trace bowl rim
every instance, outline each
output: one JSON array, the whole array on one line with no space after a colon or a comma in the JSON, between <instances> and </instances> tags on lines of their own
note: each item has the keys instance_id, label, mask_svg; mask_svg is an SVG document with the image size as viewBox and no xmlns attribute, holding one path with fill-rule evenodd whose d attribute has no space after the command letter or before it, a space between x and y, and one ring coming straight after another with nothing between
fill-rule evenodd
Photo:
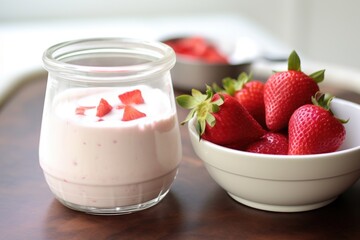
<instances>
[{"instance_id":1,"label":"bowl rim","mask_svg":"<svg viewBox=\"0 0 360 240\"><path fill-rule=\"evenodd\" d=\"M273 180L304 180L326 178L348 174L357 171L360 173L360 145L355 147L344 149L329 153L301 155L281 155L253 153L232 149L218 145L202 139L199 141L198 135L195 129L194 124L194 118L188 122L188 129L193 148L198 157L206 164L226 172L253 178L259 178ZM360 105L343 99L336 98L332 101L350 105L360 110ZM214 155L219 152L225 156L220 162ZM284 170L292 169L288 173L279 171L282 166ZM267 169L254 169L259 168L268 167L271 162L271 168ZM349 158L341 159L342 154L351 157ZM317 165L313 169L309 169L313 165ZM308 173L300 172L305 169ZM241 156L242 160L236 159ZM207 155L204 158L205 151ZM202 149L198 149L199 145ZM297 173L296 167L299 169Z\"/></svg>"}]
</instances>

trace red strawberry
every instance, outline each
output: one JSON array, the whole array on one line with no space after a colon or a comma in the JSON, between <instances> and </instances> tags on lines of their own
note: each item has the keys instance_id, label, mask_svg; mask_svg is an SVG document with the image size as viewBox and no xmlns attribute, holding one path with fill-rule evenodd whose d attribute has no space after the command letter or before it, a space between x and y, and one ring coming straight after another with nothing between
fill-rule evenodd
<instances>
[{"instance_id":1,"label":"red strawberry","mask_svg":"<svg viewBox=\"0 0 360 240\"><path fill-rule=\"evenodd\" d=\"M260 81L255 80L251 80L253 75L248 75L245 73L241 73L237 79L227 78L223 79L223 86L226 92L231 95L235 97L260 124L264 127L266 127L265 121L265 117L264 92L264 83Z\"/></svg>"},{"instance_id":2,"label":"red strawberry","mask_svg":"<svg viewBox=\"0 0 360 240\"><path fill-rule=\"evenodd\" d=\"M105 99L101 98L101 99L98 106L97 107L97 111L96 116L98 117L102 117L109 113L112 109L112 107Z\"/></svg>"},{"instance_id":3,"label":"red strawberry","mask_svg":"<svg viewBox=\"0 0 360 240\"><path fill-rule=\"evenodd\" d=\"M288 153L288 141L287 136L284 135L280 133L274 133L270 132L268 133L267 133L263 136L257 141L251 144L247 147L245 151L257 153L268 154L274 154L287 155Z\"/></svg>"},{"instance_id":4,"label":"red strawberry","mask_svg":"<svg viewBox=\"0 0 360 240\"><path fill-rule=\"evenodd\" d=\"M75 109L75 113L78 115L85 115L86 110L90 109L94 109L96 107L94 106L79 106Z\"/></svg>"},{"instance_id":5,"label":"red strawberry","mask_svg":"<svg viewBox=\"0 0 360 240\"><path fill-rule=\"evenodd\" d=\"M326 153L335 151L340 147L344 140L347 132L342 124L348 122L335 118L329 107L333 97L325 94L317 93L313 100L313 104L308 104L301 107L294 112L289 121L289 154L296 155Z\"/></svg>"},{"instance_id":6,"label":"red strawberry","mask_svg":"<svg viewBox=\"0 0 360 240\"><path fill-rule=\"evenodd\" d=\"M265 114L267 127L272 131L279 131L279 130L287 127L289 119L294 111L302 105L311 103L311 98L319 90L318 83L322 81L324 77L324 69L314 73L309 76L302 72L301 69L300 59L294 50L290 55L288 61L288 71L278 72L272 75L265 84L264 91Z\"/></svg>"},{"instance_id":7,"label":"red strawberry","mask_svg":"<svg viewBox=\"0 0 360 240\"><path fill-rule=\"evenodd\" d=\"M134 90L121 94L118 96L122 103L125 104L140 104L144 103L144 98L143 100L142 94L140 90L136 89L137 90Z\"/></svg>"},{"instance_id":8,"label":"red strawberry","mask_svg":"<svg viewBox=\"0 0 360 240\"><path fill-rule=\"evenodd\" d=\"M191 37L183 38L182 39L166 41L165 43L172 47L176 53L184 57L197 60L200 60L211 63L228 63L227 58L217 50L218 49L202 37L196 36Z\"/></svg>"},{"instance_id":9,"label":"red strawberry","mask_svg":"<svg viewBox=\"0 0 360 240\"><path fill-rule=\"evenodd\" d=\"M235 145L240 148L245 146L261 137L266 132L248 112L235 98L227 94L218 94L213 95L213 91L208 87L205 95L194 89L192 91L192 96L188 95L181 95L176 98L178 104L182 107L191 110L186 119L181 124L185 123L195 116L197 117L196 126L199 137L210 142L224 146L228 146Z\"/></svg>"},{"instance_id":10,"label":"red strawberry","mask_svg":"<svg viewBox=\"0 0 360 240\"><path fill-rule=\"evenodd\" d=\"M177 43L177 45L181 47L183 50L184 51L180 52L181 54L192 55L190 56L200 57L204 54L208 46L208 45L205 39L201 37L197 36L195 36L193 37L186 38L180 39Z\"/></svg>"},{"instance_id":11,"label":"red strawberry","mask_svg":"<svg viewBox=\"0 0 360 240\"><path fill-rule=\"evenodd\" d=\"M137 110L137 109L129 105L126 105L124 108L124 112L123 114L122 121L129 121L144 117L146 116L146 114Z\"/></svg>"},{"instance_id":12,"label":"red strawberry","mask_svg":"<svg viewBox=\"0 0 360 240\"><path fill-rule=\"evenodd\" d=\"M213 46L209 46L206 50L204 54L201 56L203 60L209 63L228 63L228 61L226 57L222 54Z\"/></svg>"},{"instance_id":13,"label":"red strawberry","mask_svg":"<svg viewBox=\"0 0 360 240\"><path fill-rule=\"evenodd\" d=\"M195 36L192 37L182 38L181 39L173 40L165 42L167 44L172 47L177 54L181 54L196 57L201 56L205 51L207 47L207 45L205 39L201 37Z\"/></svg>"}]
</instances>

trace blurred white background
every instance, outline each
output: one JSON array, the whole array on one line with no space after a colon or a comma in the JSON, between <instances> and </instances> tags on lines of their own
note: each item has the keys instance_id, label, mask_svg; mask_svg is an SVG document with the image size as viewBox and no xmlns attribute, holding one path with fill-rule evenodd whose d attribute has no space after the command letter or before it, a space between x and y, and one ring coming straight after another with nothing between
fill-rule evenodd
<instances>
[{"instance_id":1,"label":"blurred white background","mask_svg":"<svg viewBox=\"0 0 360 240\"><path fill-rule=\"evenodd\" d=\"M31 46L38 42L51 38L58 34L69 34L63 39L72 39L78 36L83 28L99 37L111 33L111 26L104 31L104 24L98 25L93 23L105 21L124 24L136 22L137 28L144 23L142 34L152 33L153 28L159 27L155 23L160 23L168 28L173 30L180 26L168 26L175 22L170 20L166 26L167 19L185 20L182 28L187 27L191 28L193 24L188 19L195 17L199 19L214 16L235 19L232 23L243 23L247 26L254 26L259 32L271 37L281 46L285 49L296 49L299 55L316 62L327 64L347 70L341 71L336 75L342 75L343 72L352 73L351 78L357 77L360 70L360 29L358 25L360 21L360 1L356 0L207 0L134 0L129 1L121 0L63 0L59 1L51 0L0 0L0 72L12 67L7 65L8 57L4 57L4 52L17 56L17 63L21 57L21 53L9 48L9 42L13 43L12 47L20 51L21 45L25 45L29 53L40 50ZM202 22L215 33L223 34L224 29L235 32L242 30L224 21L225 26ZM113 36L121 36L123 28L114 29ZM8 38L12 33L16 40ZM148 26L154 18L155 24ZM68 26L69 31L64 31L64 27ZM269 38L265 40L272 45ZM360 88L360 78L357 83ZM59 25L63 20L65 24ZM19 34L20 29L24 34ZM139 34L135 30L134 35ZM263 36L259 34L259 39Z\"/></svg>"},{"instance_id":2,"label":"blurred white background","mask_svg":"<svg viewBox=\"0 0 360 240\"><path fill-rule=\"evenodd\" d=\"M195 0L133 0L129 1L121 0L107 0L103 1L93 0L63 0L59 1L51 0L36 0L32 1L24 0L0 0L0 23L16 21L44 21L74 18L133 18L146 19L154 17L183 17L204 14L221 14L238 15L254 23L280 41L304 54L311 59L360 68L359 54L360 50L360 29L358 25L360 21L360 0L346 0L342 1L334 0Z\"/></svg>"}]
</instances>

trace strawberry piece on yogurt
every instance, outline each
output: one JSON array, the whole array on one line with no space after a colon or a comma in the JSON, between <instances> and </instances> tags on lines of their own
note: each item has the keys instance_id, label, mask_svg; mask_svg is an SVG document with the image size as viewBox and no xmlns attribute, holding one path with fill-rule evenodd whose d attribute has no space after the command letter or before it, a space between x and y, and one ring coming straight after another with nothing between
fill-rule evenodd
<instances>
[{"instance_id":1,"label":"strawberry piece on yogurt","mask_svg":"<svg viewBox=\"0 0 360 240\"><path fill-rule=\"evenodd\" d=\"M86 110L90 109L94 109L96 107L94 106L78 106L75 110L76 115L85 115Z\"/></svg>"},{"instance_id":2,"label":"strawberry piece on yogurt","mask_svg":"<svg viewBox=\"0 0 360 240\"><path fill-rule=\"evenodd\" d=\"M144 99L143 99L141 91L137 89L131 91L129 91L119 95L120 96L118 96L122 103L126 105L131 104L142 104L144 103Z\"/></svg>"},{"instance_id":3,"label":"strawberry piece on yogurt","mask_svg":"<svg viewBox=\"0 0 360 240\"><path fill-rule=\"evenodd\" d=\"M144 117L146 116L146 114L137 110L137 109L129 105L126 105L124 109L124 113L122 119L122 121L129 121Z\"/></svg>"},{"instance_id":4,"label":"strawberry piece on yogurt","mask_svg":"<svg viewBox=\"0 0 360 240\"><path fill-rule=\"evenodd\" d=\"M112 109L112 106L104 99L102 97L97 108L97 111L96 116L98 117L102 117L109 113Z\"/></svg>"}]
</instances>

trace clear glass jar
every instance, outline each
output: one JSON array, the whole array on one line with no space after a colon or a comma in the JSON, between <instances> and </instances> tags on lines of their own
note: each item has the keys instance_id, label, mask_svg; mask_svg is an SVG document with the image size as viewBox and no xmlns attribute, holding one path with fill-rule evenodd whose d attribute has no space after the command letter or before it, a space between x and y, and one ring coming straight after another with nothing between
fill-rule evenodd
<instances>
[{"instance_id":1,"label":"clear glass jar","mask_svg":"<svg viewBox=\"0 0 360 240\"><path fill-rule=\"evenodd\" d=\"M182 155L180 135L170 71L175 63L175 54L171 48L161 43L133 39L111 38L87 39L61 43L46 50L43 56L44 67L49 72L43 114L39 150L39 161L49 187L59 201L69 208L95 214L122 214L142 210L157 204L168 192L175 178Z\"/></svg>"}]
</instances>

